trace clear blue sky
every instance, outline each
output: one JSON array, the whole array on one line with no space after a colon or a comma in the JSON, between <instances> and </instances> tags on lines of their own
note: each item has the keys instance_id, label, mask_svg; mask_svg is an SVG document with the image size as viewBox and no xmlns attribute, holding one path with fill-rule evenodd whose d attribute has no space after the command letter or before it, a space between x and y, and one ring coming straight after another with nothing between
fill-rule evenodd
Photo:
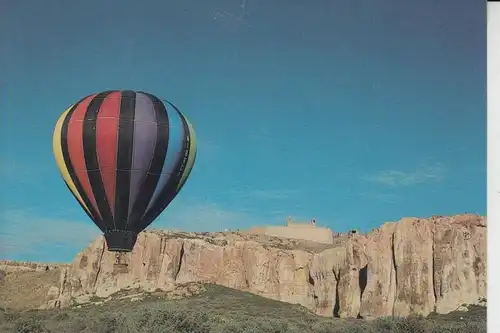
<instances>
[{"instance_id":1,"label":"clear blue sky","mask_svg":"<svg viewBox=\"0 0 500 333\"><path fill-rule=\"evenodd\" d=\"M52 133L58 117L70 104L91 93L111 89L134 89L147 91L174 102L190 119L198 133L199 153L193 172L182 192L151 227L204 231L244 228L257 224L283 224L287 215L297 219L317 218L318 224L340 231L356 228L365 231L401 217L455 214L466 212L486 214L485 2L465 0L378 1L324 0L309 1L287 0L248 0L243 7L241 0L119 1L104 0L70 1L1 0L0 25L0 112L0 182L0 258L52 261L68 261L99 233L75 201L60 178L52 153Z\"/></svg>"}]
</instances>

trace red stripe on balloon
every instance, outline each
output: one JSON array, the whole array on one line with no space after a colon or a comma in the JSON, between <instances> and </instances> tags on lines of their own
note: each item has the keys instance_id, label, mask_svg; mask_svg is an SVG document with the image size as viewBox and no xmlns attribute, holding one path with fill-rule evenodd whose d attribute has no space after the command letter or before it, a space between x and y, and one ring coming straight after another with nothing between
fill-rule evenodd
<instances>
[{"instance_id":1,"label":"red stripe on balloon","mask_svg":"<svg viewBox=\"0 0 500 333\"><path fill-rule=\"evenodd\" d=\"M69 155L75 174L79 181L85 193L81 193L81 195L86 195L100 218L102 218L98 208L94 194L91 187L87 171L92 171L87 169L85 162L83 142L83 126L87 109L90 103L97 94L94 94L86 98L77 105L72 114L68 124L67 142Z\"/></svg>"},{"instance_id":2,"label":"red stripe on balloon","mask_svg":"<svg viewBox=\"0 0 500 333\"><path fill-rule=\"evenodd\" d=\"M121 92L112 92L105 98L97 115L96 136L96 145L99 167L105 191L113 216L114 216L116 181L117 157L117 149L120 107L121 101Z\"/></svg>"}]
</instances>

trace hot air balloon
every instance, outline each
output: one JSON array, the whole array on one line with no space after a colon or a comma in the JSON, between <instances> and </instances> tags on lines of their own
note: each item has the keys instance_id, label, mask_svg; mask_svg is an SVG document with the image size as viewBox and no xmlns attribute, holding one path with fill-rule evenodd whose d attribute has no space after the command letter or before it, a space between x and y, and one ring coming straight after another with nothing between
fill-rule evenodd
<instances>
[{"instance_id":1,"label":"hot air balloon","mask_svg":"<svg viewBox=\"0 0 500 333\"><path fill-rule=\"evenodd\" d=\"M139 233L152 223L177 195L187 180L195 161L197 148L195 133L188 119L170 102L165 102L150 93L125 90L126 91L108 91L87 96L69 107L60 117L55 128L53 138L53 149L56 162L66 185L88 216L103 233L109 251L120 253L132 251Z\"/></svg>"}]
</instances>

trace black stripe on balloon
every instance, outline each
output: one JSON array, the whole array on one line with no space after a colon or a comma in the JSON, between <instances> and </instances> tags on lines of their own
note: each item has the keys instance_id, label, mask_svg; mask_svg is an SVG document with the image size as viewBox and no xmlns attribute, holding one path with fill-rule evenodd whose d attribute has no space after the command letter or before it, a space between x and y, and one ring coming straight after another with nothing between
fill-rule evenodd
<instances>
[{"instance_id":1,"label":"black stripe on balloon","mask_svg":"<svg viewBox=\"0 0 500 333\"><path fill-rule=\"evenodd\" d=\"M105 192L105 189L99 165L97 151L97 142L96 131L97 115L104 100L113 91L106 91L95 96L89 104L86 111L83 126L83 144L84 158L91 189L93 193L96 203L106 229L114 229L113 217L110 205Z\"/></svg>"},{"instance_id":2,"label":"black stripe on balloon","mask_svg":"<svg viewBox=\"0 0 500 333\"><path fill-rule=\"evenodd\" d=\"M154 152L148 172L139 192L138 197L133 207L128 223L127 228L134 231L139 232L146 228L147 224L142 223L144 215L156 188L164 165L165 155L166 157L169 141L169 121L167 112L163 103L155 96L151 94L143 92L139 92L147 96L153 104L156 118L157 128L156 140Z\"/></svg>"},{"instance_id":3,"label":"black stripe on balloon","mask_svg":"<svg viewBox=\"0 0 500 333\"><path fill-rule=\"evenodd\" d=\"M89 199L86 195L81 183L76 175L75 171L70 158L67 139L68 139L68 125L73 114L75 110L79 105L83 101L92 95L90 95L83 98L74 105L68 112L63 122L61 129L61 148L64 161L65 164L72 181L77 191L87 207L90 213L90 218L102 231L106 230L102 220L99 218L99 214L94 209L92 204ZM82 204L80 203L75 194L72 193L75 198L80 205L85 210Z\"/></svg>"},{"instance_id":4,"label":"black stripe on balloon","mask_svg":"<svg viewBox=\"0 0 500 333\"><path fill-rule=\"evenodd\" d=\"M126 230L128 219L130 192L131 171L133 155L133 147L134 125L135 114L136 94L132 91L123 91L121 95L118 136L117 161L115 199L115 224L117 230Z\"/></svg>"},{"instance_id":5,"label":"black stripe on balloon","mask_svg":"<svg viewBox=\"0 0 500 333\"><path fill-rule=\"evenodd\" d=\"M170 102L165 102L169 105L174 108L182 120L185 135L183 139L183 152L182 156L176 164L175 168L176 172L170 178L158 198L155 205L151 208L143 219L146 225L149 225L155 219L156 219L175 197L178 192L177 187L180 182L183 172L186 167L189 155L190 145L190 134L188 125L180 111Z\"/></svg>"}]
</instances>

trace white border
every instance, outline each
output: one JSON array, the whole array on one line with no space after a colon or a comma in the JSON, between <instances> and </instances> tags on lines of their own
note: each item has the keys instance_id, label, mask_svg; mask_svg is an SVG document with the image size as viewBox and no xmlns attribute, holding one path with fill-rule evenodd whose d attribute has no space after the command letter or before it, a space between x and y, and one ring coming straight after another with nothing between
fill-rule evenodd
<instances>
[{"instance_id":1,"label":"white border","mask_svg":"<svg viewBox=\"0 0 500 333\"><path fill-rule=\"evenodd\" d=\"M488 332L498 332L500 325L500 272L499 267L495 264L499 261L500 249L500 222L499 218L500 214L500 141L500 3L492 2L487 2L487 108L488 112L487 133L487 167L488 171L487 176L487 191L488 245L487 254L488 260L487 269L488 283L487 281L488 295L487 299L488 305Z\"/></svg>"}]
</instances>

